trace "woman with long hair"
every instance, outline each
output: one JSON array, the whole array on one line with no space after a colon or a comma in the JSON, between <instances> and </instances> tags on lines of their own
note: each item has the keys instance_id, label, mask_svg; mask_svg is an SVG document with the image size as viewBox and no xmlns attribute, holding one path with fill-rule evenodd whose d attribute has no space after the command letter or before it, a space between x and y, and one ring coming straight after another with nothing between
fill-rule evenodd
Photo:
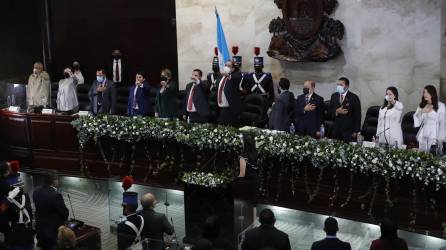
<instances>
[{"instance_id":1,"label":"woman with long hair","mask_svg":"<svg viewBox=\"0 0 446 250\"><path fill-rule=\"evenodd\" d=\"M403 135L401 127L401 118L404 106L399 100L398 95L398 90L393 86L387 88L384 102L382 106L379 111L377 130L376 135L379 140L379 142L387 145L392 146L400 147L403 143Z\"/></svg>"},{"instance_id":2,"label":"woman with long hair","mask_svg":"<svg viewBox=\"0 0 446 250\"><path fill-rule=\"evenodd\" d=\"M442 126L445 122L445 108L444 104L439 102L437 92L435 87L431 85L427 85L423 90L423 95L420 103L418 108L413 116L414 120L414 126L419 127L419 131L417 135L417 139L419 144L419 150L429 152L432 145L439 145L443 140L442 136L444 128Z\"/></svg>"},{"instance_id":3,"label":"woman with long hair","mask_svg":"<svg viewBox=\"0 0 446 250\"><path fill-rule=\"evenodd\" d=\"M370 250L408 250L408 248L407 244L404 239L399 238L397 232L398 228L396 224L394 223L389 219L383 219L380 226L381 234L381 235L380 239L374 240L370 246Z\"/></svg>"}]
</instances>

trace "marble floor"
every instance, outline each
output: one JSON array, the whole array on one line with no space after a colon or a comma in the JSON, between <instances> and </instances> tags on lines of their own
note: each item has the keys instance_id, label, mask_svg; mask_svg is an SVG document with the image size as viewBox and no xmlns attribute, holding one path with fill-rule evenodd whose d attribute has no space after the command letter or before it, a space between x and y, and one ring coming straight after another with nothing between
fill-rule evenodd
<instances>
[{"instance_id":1,"label":"marble floor","mask_svg":"<svg viewBox=\"0 0 446 250\"><path fill-rule=\"evenodd\" d=\"M122 213L121 202L122 192L121 183L116 180L95 180L71 177L60 177L60 190L64 197L67 206L69 206L68 193L71 198L73 209L70 208L70 218L74 216L88 224L101 228L102 246L103 250L116 249L116 236L113 230ZM306 250L311 248L312 242L321 239L325 236L322 228L326 216L284 208L264 205L258 205L257 212L266 207L272 208L277 218L276 227L284 231L289 235L292 249ZM157 196L158 203L155 209L159 212L166 213L174 222L178 239L182 239L185 234L184 207L183 191L161 189L138 185L133 185L132 190L139 193L152 192ZM338 218L340 230L338 237L342 240L350 242L353 250L368 250L372 240L380 237L379 226ZM400 230L399 235L407 241L411 250L437 250L446 245L445 240ZM40 183L40 175L23 175L26 185L26 189L32 192L33 187Z\"/></svg>"}]
</instances>

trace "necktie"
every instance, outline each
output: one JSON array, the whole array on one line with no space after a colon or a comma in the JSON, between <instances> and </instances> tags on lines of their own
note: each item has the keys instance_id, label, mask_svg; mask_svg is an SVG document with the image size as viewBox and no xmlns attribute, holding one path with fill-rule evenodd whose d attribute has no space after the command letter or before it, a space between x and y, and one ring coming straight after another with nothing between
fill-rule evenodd
<instances>
[{"instance_id":1,"label":"necktie","mask_svg":"<svg viewBox=\"0 0 446 250\"><path fill-rule=\"evenodd\" d=\"M345 96L344 98L344 95L341 95L340 98L340 103L342 104L344 100Z\"/></svg>"},{"instance_id":2,"label":"necktie","mask_svg":"<svg viewBox=\"0 0 446 250\"><path fill-rule=\"evenodd\" d=\"M306 96L305 100L307 105L309 102L309 96Z\"/></svg>"},{"instance_id":3,"label":"necktie","mask_svg":"<svg viewBox=\"0 0 446 250\"><path fill-rule=\"evenodd\" d=\"M218 95L218 103L221 104L222 104L222 94L225 87L226 81L227 81L227 77L225 75L221 84L221 86L219 86Z\"/></svg>"},{"instance_id":4,"label":"necktie","mask_svg":"<svg viewBox=\"0 0 446 250\"><path fill-rule=\"evenodd\" d=\"M116 82L120 82L120 75L119 64L117 60L116 63L115 72Z\"/></svg>"},{"instance_id":5,"label":"necktie","mask_svg":"<svg viewBox=\"0 0 446 250\"><path fill-rule=\"evenodd\" d=\"M195 83L194 83L191 88L189 97L187 107L187 109L189 112L192 111L193 105L193 100L195 89Z\"/></svg>"}]
</instances>

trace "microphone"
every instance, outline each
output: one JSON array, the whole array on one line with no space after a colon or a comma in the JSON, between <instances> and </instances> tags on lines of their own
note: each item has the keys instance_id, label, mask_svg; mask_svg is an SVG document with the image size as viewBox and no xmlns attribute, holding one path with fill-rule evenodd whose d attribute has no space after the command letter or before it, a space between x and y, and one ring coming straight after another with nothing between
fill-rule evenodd
<instances>
[{"instance_id":1,"label":"microphone","mask_svg":"<svg viewBox=\"0 0 446 250\"><path fill-rule=\"evenodd\" d=\"M384 114L384 130L383 132L387 131L386 130L386 115L388 111L388 108L387 108ZM384 137L387 145L389 145L388 139L387 138L386 133L384 133ZM390 129L389 127L388 129Z\"/></svg>"},{"instance_id":2,"label":"microphone","mask_svg":"<svg viewBox=\"0 0 446 250\"><path fill-rule=\"evenodd\" d=\"M73 207L72 204L71 197L70 199L70 195L71 194L67 193L68 198L72 212L73 220L76 220Z\"/></svg>"},{"instance_id":3,"label":"microphone","mask_svg":"<svg viewBox=\"0 0 446 250\"><path fill-rule=\"evenodd\" d=\"M386 131L390 129L391 128L386 128L386 129L376 134L376 136L379 136Z\"/></svg>"},{"instance_id":4,"label":"microphone","mask_svg":"<svg viewBox=\"0 0 446 250\"><path fill-rule=\"evenodd\" d=\"M178 239L177 236L174 224L172 217L170 219L172 224L174 235L175 242L178 247L179 247Z\"/></svg>"},{"instance_id":5,"label":"microphone","mask_svg":"<svg viewBox=\"0 0 446 250\"><path fill-rule=\"evenodd\" d=\"M74 230L78 229L84 225L84 222L80 221L81 220L76 220L73 207L72 204L71 198L69 193L67 193L67 195L70 205L72 211L73 219L69 220L68 225L69 228L73 230Z\"/></svg>"}]
</instances>

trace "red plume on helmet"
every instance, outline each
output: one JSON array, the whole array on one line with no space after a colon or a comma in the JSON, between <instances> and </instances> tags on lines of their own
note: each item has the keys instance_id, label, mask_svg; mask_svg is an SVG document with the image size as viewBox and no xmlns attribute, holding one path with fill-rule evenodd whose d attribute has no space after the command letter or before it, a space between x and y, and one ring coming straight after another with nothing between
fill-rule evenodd
<instances>
[{"instance_id":1,"label":"red plume on helmet","mask_svg":"<svg viewBox=\"0 0 446 250\"><path fill-rule=\"evenodd\" d=\"M133 176L125 176L122 181L122 186L125 191L126 191L133 185L134 181L132 177Z\"/></svg>"},{"instance_id":2,"label":"red plume on helmet","mask_svg":"<svg viewBox=\"0 0 446 250\"><path fill-rule=\"evenodd\" d=\"M260 52L260 47L254 47L254 54L257 56L259 56Z\"/></svg>"},{"instance_id":3,"label":"red plume on helmet","mask_svg":"<svg viewBox=\"0 0 446 250\"><path fill-rule=\"evenodd\" d=\"M16 174L17 173L19 172L20 168L20 164L18 160L12 160L14 161L10 161L8 162L10 166L12 172Z\"/></svg>"},{"instance_id":4,"label":"red plume on helmet","mask_svg":"<svg viewBox=\"0 0 446 250\"><path fill-rule=\"evenodd\" d=\"M215 56L218 56L218 47L216 47L215 46L214 51Z\"/></svg>"},{"instance_id":5,"label":"red plume on helmet","mask_svg":"<svg viewBox=\"0 0 446 250\"><path fill-rule=\"evenodd\" d=\"M232 51L233 55L238 55L236 54L240 51L239 50L238 46L232 46Z\"/></svg>"}]
</instances>

